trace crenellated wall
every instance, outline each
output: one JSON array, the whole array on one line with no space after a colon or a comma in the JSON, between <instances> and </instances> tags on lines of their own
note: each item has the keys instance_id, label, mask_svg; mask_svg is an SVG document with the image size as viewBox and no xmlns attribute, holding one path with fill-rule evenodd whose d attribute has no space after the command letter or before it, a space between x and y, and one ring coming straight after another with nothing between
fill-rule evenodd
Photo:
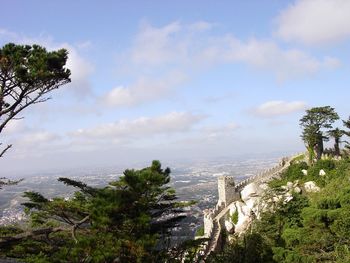
<instances>
[{"instance_id":1,"label":"crenellated wall","mask_svg":"<svg viewBox=\"0 0 350 263\"><path fill-rule=\"evenodd\" d=\"M286 157L282 158L278 165L265 171L258 174L250 177L242 181L235 185L234 177L228 176L222 176L218 178L218 193L219 195L217 204L214 209L207 209L203 211L204 215L204 237L209 238L209 240L204 244L200 253L202 255L206 258L211 252L216 250L221 231L221 224L225 215L229 212L229 205L236 201L239 201L241 198L240 193L244 187L253 182L259 183L268 181L280 175L290 164L291 160L298 156L305 153L300 153L290 157Z\"/></svg>"},{"instance_id":2,"label":"crenellated wall","mask_svg":"<svg viewBox=\"0 0 350 263\"><path fill-rule=\"evenodd\" d=\"M240 194L237 190L235 186L234 177L230 176L222 176L218 177L218 204L222 205L223 203L224 207L234 201L239 200L240 196Z\"/></svg>"}]
</instances>

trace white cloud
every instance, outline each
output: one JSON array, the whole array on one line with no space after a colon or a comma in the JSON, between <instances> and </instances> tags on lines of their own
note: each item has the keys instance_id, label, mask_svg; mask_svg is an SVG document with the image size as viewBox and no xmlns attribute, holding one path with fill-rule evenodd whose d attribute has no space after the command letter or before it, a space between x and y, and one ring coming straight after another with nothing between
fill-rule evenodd
<instances>
[{"instance_id":1,"label":"white cloud","mask_svg":"<svg viewBox=\"0 0 350 263\"><path fill-rule=\"evenodd\" d=\"M336 58L326 57L319 59L315 58L303 51L296 49L282 49L275 43L271 41L253 39L243 42L233 37L227 37L222 41L218 41L219 45L209 47L208 49L204 50L202 58L211 61L220 60L228 62L241 62L256 68L273 72L278 80L284 80L306 76L316 73L323 69L330 69L339 66L340 62Z\"/></svg>"},{"instance_id":2,"label":"white cloud","mask_svg":"<svg viewBox=\"0 0 350 263\"><path fill-rule=\"evenodd\" d=\"M210 30L214 25L201 20L200 22L187 25L177 22L171 23L162 27L154 27L148 24L143 26L138 33L125 61L127 61L127 65L123 65L123 68L129 68L137 72L152 72L152 69L163 70L178 68L188 71L197 71L220 64L227 63L243 63L255 68L272 72L278 80L284 80L303 77L311 75L325 69L330 69L339 66L340 62L335 58L327 56L321 57L315 57L302 50L293 48L282 48L276 42L269 40L252 38L247 40L241 40L230 34L217 35L213 37Z\"/></svg>"},{"instance_id":3,"label":"white cloud","mask_svg":"<svg viewBox=\"0 0 350 263\"><path fill-rule=\"evenodd\" d=\"M204 21L199 21L189 25L189 29L195 32L206 31L212 29L214 26L214 24Z\"/></svg>"},{"instance_id":4,"label":"white cloud","mask_svg":"<svg viewBox=\"0 0 350 263\"><path fill-rule=\"evenodd\" d=\"M162 134L166 135L188 131L196 124L204 118L204 116L185 112L173 112L168 114L156 117L141 117L134 120L123 120L98 126L93 128L76 130L72 135L78 138L88 138L106 140L114 139L118 142L131 138L149 138L150 136Z\"/></svg>"},{"instance_id":5,"label":"white cloud","mask_svg":"<svg viewBox=\"0 0 350 263\"><path fill-rule=\"evenodd\" d=\"M131 51L131 61L136 64L144 64L144 63L153 65L162 64L171 61L176 60L180 57L182 52L186 50L181 48L181 45L174 44L173 40L173 36L181 30L181 26L179 22L174 22L163 27L157 28L151 26L147 24L144 24L135 39L134 45Z\"/></svg>"},{"instance_id":6,"label":"white cloud","mask_svg":"<svg viewBox=\"0 0 350 263\"><path fill-rule=\"evenodd\" d=\"M131 106L153 101L157 99L162 98L169 95L175 87L185 81L186 77L183 73L179 72L171 72L166 76L161 79L152 79L144 77L139 79L133 84L127 87L121 86L115 87L102 97L102 103L103 103L109 106L113 106L117 107L122 106Z\"/></svg>"},{"instance_id":7,"label":"white cloud","mask_svg":"<svg viewBox=\"0 0 350 263\"><path fill-rule=\"evenodd\" d=\"M21 136L21 137L17 142L17 143L20 147L24 147L35 146L36 148L40 146L40 145L44 145L52 143L52 142L61 139L59 138L61 137L56 134L50 132L44 131L34 131L36 132L31 132Z\"/></svg>"},{"instance_id":8,"label":"white cloud","mask_svg":"<svg viewBox=\"0 0 350 263\"><path fill-rule=\"evenodd\" d=\"M278 36L287 41L294 41L310 45L329 43L337 42L346 38L350 37L350 0L298 0L280 13L277 19L278 27L276 33Z\"/></svg>"},{"instance_id":9,"label":"white cloud","mask_svg":"<svg viewBox=\"0 0 350 263\"><path fill-rule=\"evenodd\" d=\"M252 113L257 116L262 117L274 117L300 111L305 110L305 109L307 105L305 102L301 101L294 101L290 102L282 101L269 101L260 105L254 109L253 109Z\"/></svg>"},{"instance_id":10,"label":"white cloud","mask_svg":"<svg viewBox=\"0 0 350 263\"><path fill-rule=\"evenodd\" d=\"M87 60L80 55L78 49L68 44L63 44L54 49L63 48L67 49L69 53L67 62L66 67L71 70L71 80L72 80L71 84L73 88L72 91L81 96L91 95L92 91L91 85L89 79L90 75L94 72L94 66Z\"/></svg>"},{"instance_id":11,"label":"white cloud","mask_svg":"<svg viewBox=\"0 0 350 263\"><path fill-rule=\"evenodd\" d=\"M25 124L23 119L16 119L18 120L13 120L9 121L5 127L5 128L2 133L2 135L7 136L11 136L12 134L16 134L24 131L29 128L25 126Z\"/></svg>"}]
</instances>

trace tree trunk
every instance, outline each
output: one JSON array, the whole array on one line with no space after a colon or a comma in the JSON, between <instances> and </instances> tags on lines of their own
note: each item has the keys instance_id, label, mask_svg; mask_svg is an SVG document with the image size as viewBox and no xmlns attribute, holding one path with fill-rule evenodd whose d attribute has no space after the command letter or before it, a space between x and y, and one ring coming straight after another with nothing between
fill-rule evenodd
<instances>
[{"instance_id":1,"label":"tree trunk","mask_svg":"<svg viewBox=\"0 0 350 263\"><path fill-rule=\"evenodd\" d=\"M315 147L316 155L317 160L320 160L324 150L323 143L323 138L322 134L318 134L317 137L317 143Z\"/></svg>"},{"instance_id":2,"label":"tree trunk","mask_svg":"<svg viewBox=\"0 0 350 263\"><path fill-rule=\"evenodd\" d=\"M309 163L311 166L314 162L315 156L315 151L313 146L307 146L307 149L309 157L308 160L309 158Z\"/></svg>"},{"instance_id":3,"label":"tree trunk","mask_svg":"<svg viewBox=\"0 0 350 263\"><path fill-rule=\"evenodd\" d=\"M335 142L334 146L335 154L336 156L340 156L339 140L339 138L335 138Z\"/></svg>"}]
</instances>

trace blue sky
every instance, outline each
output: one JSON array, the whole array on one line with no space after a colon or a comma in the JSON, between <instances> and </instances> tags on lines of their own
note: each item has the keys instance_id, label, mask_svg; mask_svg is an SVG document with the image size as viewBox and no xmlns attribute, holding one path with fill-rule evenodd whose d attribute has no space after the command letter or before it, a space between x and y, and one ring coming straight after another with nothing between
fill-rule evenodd
<instances>
[{"instance_id":1,"label":"blue sky","mask_svg":"<svg viewBox=\"0 0 350 263\"><path fill-rule=\"evenodd\" d=\"M247 1L185 1L27 1L4 1L0 21L0 45L10 42L42 45L51 50L65 47L70 52L68 66L72 72L72 82L52 94L52 100L23 112L24 119L10 123L1 137L1 141L14 144L13 149L1 160L2 172L27 171L119 164L156 159L165 160L227 157L250 153L294 152L303 150L298 121L308 107L329 105L334 106L344 120L350 115L348 104L350 21L350 2L346 0Z\"/></svg>"}]
</instances>

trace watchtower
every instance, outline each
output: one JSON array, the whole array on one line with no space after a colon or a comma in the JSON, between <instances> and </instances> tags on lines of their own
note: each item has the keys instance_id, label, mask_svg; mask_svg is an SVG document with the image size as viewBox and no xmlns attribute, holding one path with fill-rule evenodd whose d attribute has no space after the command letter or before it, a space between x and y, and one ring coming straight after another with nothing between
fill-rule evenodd
<instances>
[{"instance_id":1,"label":"watchtower","mask_svg":"<svg viewBox=\"0 0 350 263\"><path fill-rule=\"evenodd\" d=\"M221 176L219 177L218 178L218 191L219 197L218 204L220 204L224 203L225 206L229 205L232 202L240 199L240 195L239 191L236 191L235 186L234 177L230 176Z\"/></svg>"}]
</instances>

